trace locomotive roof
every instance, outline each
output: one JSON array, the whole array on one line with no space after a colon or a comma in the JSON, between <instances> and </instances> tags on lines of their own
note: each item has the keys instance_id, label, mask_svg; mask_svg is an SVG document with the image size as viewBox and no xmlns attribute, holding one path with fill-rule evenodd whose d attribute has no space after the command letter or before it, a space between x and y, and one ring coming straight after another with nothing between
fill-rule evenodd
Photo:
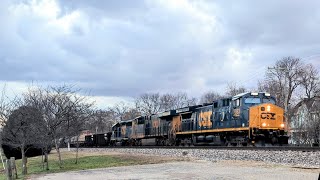
<instances>
[{"instance_id":1,"label":"locomotive roof","mask_svg":"<svg viewBox=\"0 0 320 180\"><path fill-rule=\"evenodd\" d=\"M131 120L126 120L118 122L116 122L116 123L112 125L112 127L123 124L132 122L134 119L129 119Z\"/></svg>"},{"instance_id":2,"label":"locomotive roof","mask_svg":"<svg viewBox=\"0 0 320 180\"><path fill-rule=\"evenodd\" d=\"M251 92L243 92L245 93L241 93L236 95L232 97L232 100L238 99L239 98L250 93Z\"/></svg>"},{"instance_id":3,"label":"locomotive roof","mask_svg":"<svg viewBox=\"0 0 320 180\"><path fill-rule=\"evenodd\" d=\"M133 121L135 119L131 119L129 120L125 120L120 122L120 124L128 123Z\"/></svg>"},{"instance_id":4,"label":"locomotive roof","mask_svg":"<svg viewBox=\"0 0 320 180\"><path fill-rule=\"evenodd\" d=\"M120 125L119 121L118 123L117 121L116 123L111 126L114 127L117 125Z\"/></svg>"},{"instance_id":5,"label":"locomotive roof","mask_svg":"<svg viewBox=\"0 0 320 180\"><path fill-rule=\"evenodd\" d=\"M266 96L266 94L269 94L268 96L270 96L270 95L269 93L265 92L244 92L246 93L241 93L232 97L232 100L234 100L244 96L251 95L253 93L257 93L259 96L264 95Z\"/></svg>"},{"instance_id":6,"label":"locomotive roof","mask_svg":"<svg viewBox=\"0 0 320 180\"><path fill-rule=\"evenodd\" d=\"M168 110L170 111L166 111L164 112L158 113L158 117L170 116L175 115L176 111L177 110Z\"/></svg>"}]
</instances>

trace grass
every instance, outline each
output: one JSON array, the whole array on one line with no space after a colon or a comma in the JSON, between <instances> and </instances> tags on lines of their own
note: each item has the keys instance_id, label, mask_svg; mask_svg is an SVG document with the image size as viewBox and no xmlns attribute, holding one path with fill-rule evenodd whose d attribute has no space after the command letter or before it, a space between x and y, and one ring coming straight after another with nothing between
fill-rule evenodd
<instances>
[{"instance_id":1,"label":"grass","mask_svg":"<svg viewBox=\"0 0 320 180\"><path fill-rule=\"evenodd\" d=\"M120 154L95 153L79 152L78 164L75 164L75 153L71 152L61 152L62 156L63 162L62 168L59 167L59 163L56 152L49 155L49 170L47 171L42 168L42 160L41 156L33 157L28 159L27 168L28 166L28 176L33 174L52 173L60 172L81 170L110 167L121 166L135 165L157 163L166 162L170 159L156 158L157 157L140 156L132 156ZM16 163L18 174L18 178L22 180L21 167L21 160L17 160ZM3 172L0 176L0 180L6 178Z\"/></svg>"}]
</instances>

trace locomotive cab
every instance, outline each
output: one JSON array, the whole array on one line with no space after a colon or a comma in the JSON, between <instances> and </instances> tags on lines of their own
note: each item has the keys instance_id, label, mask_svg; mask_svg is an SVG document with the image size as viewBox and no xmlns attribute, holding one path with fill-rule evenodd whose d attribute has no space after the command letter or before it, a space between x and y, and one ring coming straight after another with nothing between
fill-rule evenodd
<instances>
[{"instance_id":1,"label":"locomotive cab","mask_svg":"<svg viewBox=\"0 0 320 180\"><path fill-rule=\"evenodd\" d=\"M275 105L275 98L268 93L244 93L237 96L233 97L233 105L232 103L233 111L233 118L237 118L241 120L243 126L249 127L249 138L254 143L258 142L276 144L287 144L287 139L284 118L284 112L282 108Z\"/></svg>"}]
</instances>

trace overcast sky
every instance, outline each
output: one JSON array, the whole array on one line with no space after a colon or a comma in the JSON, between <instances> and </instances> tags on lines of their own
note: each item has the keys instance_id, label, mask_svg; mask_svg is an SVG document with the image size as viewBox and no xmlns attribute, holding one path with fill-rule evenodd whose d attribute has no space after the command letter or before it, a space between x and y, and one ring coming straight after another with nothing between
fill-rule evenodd
<instances>
[{"instance_id":1,"label":"overcast sky","mask_svg":"<svg viewBox=\"0 0 320 180\"><path fill-rule=\"evenodd\" d=\"M293 56L302 58L303 62L312 63L320 70L320 1L301 1L295 0L281 1L205 1L197 0L193 1L173 0L101 0L0 0L0 87L6 84L10 92L20 93L32 82L42 85L68 83L75 84L92 95L98 101L98 105L102 107L113 104L122 100L126 101L144 92L186 92L191 96L200 96L204 91L212 90L223 92L228 82L236 82L251 89L255 87L258 79L262 79L268 66L272 66L275 61L285 56Z\"/></svg>"}]
</instances>

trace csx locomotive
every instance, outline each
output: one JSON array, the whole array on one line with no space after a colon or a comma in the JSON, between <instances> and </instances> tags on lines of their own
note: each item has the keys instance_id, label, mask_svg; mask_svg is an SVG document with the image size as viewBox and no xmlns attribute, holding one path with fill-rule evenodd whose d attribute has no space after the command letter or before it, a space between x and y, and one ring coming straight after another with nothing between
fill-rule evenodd
<instances>
[{"instance_id":1,"label":"csx locomotive","mask_svg":"<svg viewBox=\"0 0 320 180\"><path fill-rule=\"evenodd\" d=\"M273 145L280 145L288 143L288 137L286 134L286 127L284 119L284 110L275 105L275 98L268 93L257 93L247 92L228 98L219 99L210 104L191 106L161 113L149 116L142 116L129 120L116 123L112 128L112 135L110 141L111 145L212 145L243 146L252 145L256 146Z\"/></svg>"}]
</instances>

